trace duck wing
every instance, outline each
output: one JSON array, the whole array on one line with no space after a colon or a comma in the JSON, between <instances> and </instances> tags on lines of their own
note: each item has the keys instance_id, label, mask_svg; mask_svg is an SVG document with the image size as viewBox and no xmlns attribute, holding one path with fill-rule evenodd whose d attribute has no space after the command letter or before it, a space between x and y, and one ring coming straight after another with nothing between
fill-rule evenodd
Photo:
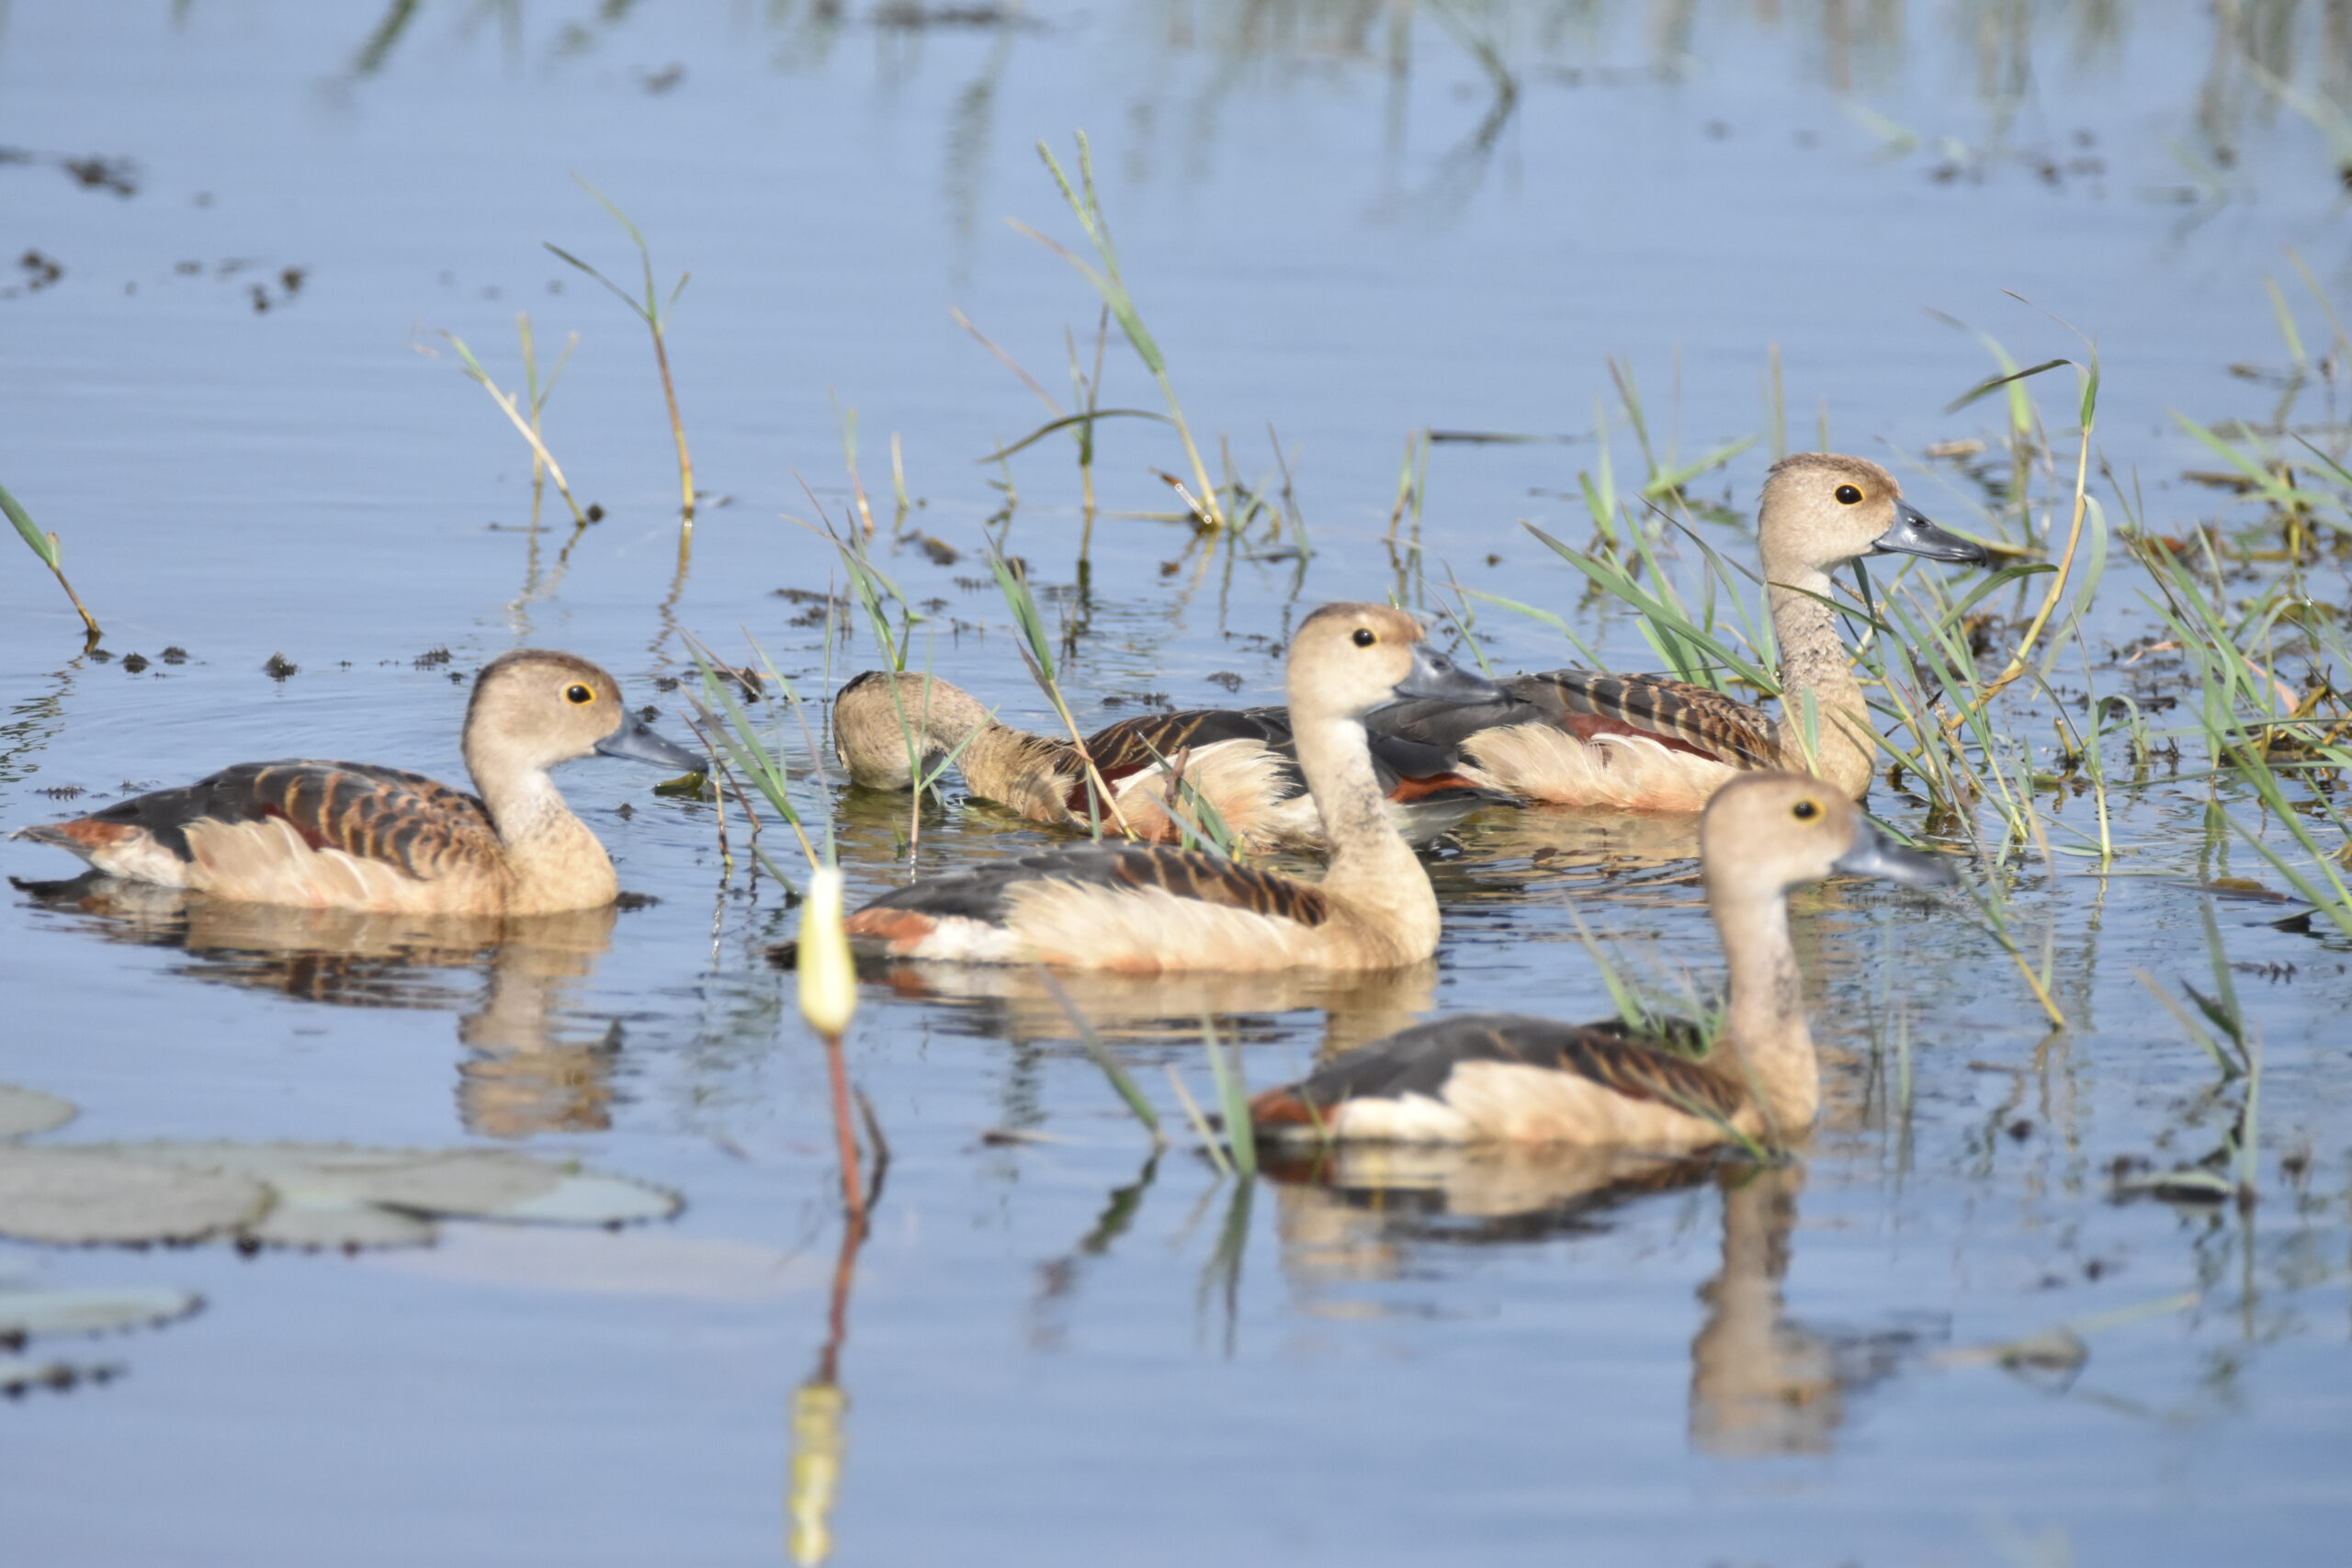
<instances>
[{"instance_id":1,"label":"duck wing","mask_svg":"<svg viewBox=\"0 0 2352 1568\"><path fill-rule=\"evenodd\" d=\"M1729 1119L1745 1101L1741 1088L1708 1066L1666 1048L1694 1037L1695 1030L1677 1021L1665 1026L1662 1039L1635 1036L1620 1021L1578 1025L1512 1014L1467 1014L1417 1025L1341 1056L1306 1079L1260 1095L1251 1101L1252 1121L1267 1125L1315 1125L1341 1104L1359 1100L1399 1100L1415 1096L1445 1103L1448 1079L1461 1065L1486 1062L1578 1075L1622 1097Z\"/></svg>"},{"instance_id":2,"label":"duck wing","mask_svg":"<svg viewBox=\"0 0 2352 1568\"><path fill-rule=\"evenodd\" d=\"M1712 691L1660 674L1627 674L1566 669L1512 677L1501 682L1509 695L1500 702L1464 705L1409 701L1375 711L1369 721L1374 731L1455 750L1481 730L1543 723L1589 740L1609 734L1644 736L1672 750L1710 758L1739 769L1782 767L1783 761L1771 720L1764 713Z\"/></svg>"},{"instance_id":3,"label":"duck wing","mask_svg":"<svg viewBox=\"0 0 2352 1568\"><path fill-rule=\"evenodd\" d=\"M1046 881L1123 889L1156 889L1179 897L1236 908L1307 926L1318 926L1329 918L1329 904L1318 887L1202 852L1153 845L1099 843L1052 850L926 877L872 900L849 919L850 931L879 932L909 913L932 919L964 918L1001 926L1009 919L1011 893L1021 885Z\"/></svg>"},{"instance_id":4,"label":"duck wing","mask_svg":"<svg viewBox=\"0 0 2352 1568\"><path fill-rule=\"evenodd\" d=\"M1245 710L1190 710L1138 716L1106 726L1088 738L1087 747L1107 781L1114 783L1142 771L1159 767L1187 749L1237 740L1253 740L1286 756L1292 755L1292 737L1286 710L1277 706Z\"/></svg>"},{"instance_id":5,"label":"duck wing","mask_svg":"<svg viewBox=\"0 0 2352 1568\"><path fill-rule=\"evenodd\" d=\"M1180 751L1235 740L1257 740L1283 761L1282 800L1306 794L1306 782L1296 768L1295 740L1286 707L1265 706L1243 710L1193 710L1138 716L1109 726L1089 738L1088 746L1107 782L1113 783L1175 758ZM1383 792L1393 801L1410 806L1430 800L1464 811L1481 804L1515 798L1483 787L1463 774L1450 748L1401 735L1374 733L1370 738L1375 773Z\"/></svg>"},{"instance_id":6,"label":"duck wing","mask_svg":"<svg viewBox=\"0 0 2352 1568\"><path fill-rule=\"evenodd\" d=\"M28 831L28 835L89 854L119 851L134 844L186 863L195 860L187 831L199 822L233 826L284 821L313 851L333 849L364 861L388 864L424 881L459 871L487 871L503 865L503 847L481 800L422 775L372 765L317 761L238 764L181 787L145 794L74 820Z\"/></svg>"}]
</instances>

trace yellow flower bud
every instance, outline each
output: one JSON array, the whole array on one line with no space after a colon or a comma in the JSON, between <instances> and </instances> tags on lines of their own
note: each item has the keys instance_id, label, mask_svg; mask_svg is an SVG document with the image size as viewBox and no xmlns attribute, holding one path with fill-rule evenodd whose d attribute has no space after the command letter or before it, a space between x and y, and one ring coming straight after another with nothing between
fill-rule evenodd
<instances>
[{"instance_id":1,"label":"yellow flower bud","mask_svg":"<svg viewBox=\"0 0 2352 1568\"><path fill-rule=\"evenodd\" d=\"M799 1007L806 1021L822 1036L837 1039L845 1032L855 1012L856 977L844 921L842 876L837 867L822 867L814 872L803 907L797 957Z\"/></svg>"},{"instance_id":2,"label":"yellow flower bud","mask_svg":"<svg viewBox=\"0 0 2352 1568\"><path fill-rule=\"evenodd\" d=\"M836 1385L813 1382L797 1389L793 1399L791 1422L793 1437L787 1498L788 1517L787 1549L792 1561L803 1568L823 1562L833 1548L830 1517L840 1483L843 1452L842 1417L847 1402Z\"/></svg>"}]
</instances>

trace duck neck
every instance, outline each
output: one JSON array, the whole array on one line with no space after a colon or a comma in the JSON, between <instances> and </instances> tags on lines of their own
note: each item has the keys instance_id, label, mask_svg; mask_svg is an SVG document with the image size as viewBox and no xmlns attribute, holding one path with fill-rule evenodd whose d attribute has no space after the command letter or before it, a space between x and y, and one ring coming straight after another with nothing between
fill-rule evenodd
<instances>
[{"instance_id":1,"label":"duck neck","mask_svg":"<svg viewBox=\"0 0 2352 1568\"><path fill-rule=\"evenodd\" d=\"M1728 897L1711 892L1712 911L1729 963L1730 994L1727 1031L1719 1050L1728 1049L1730 1058L1722 1069L1751 1095L1765 1113L1770 1133L1781 1138L1793 1137L1812 1122L1819 1103L1818 1062L1803 1009L1800 976L1788 928L1785 897L1778 892L1753 897Z\"/></svg>"},{"instance_id":2,"label":"duck neck","mask_svg":"<svg viewBox=\"0 0 2352 1568\"><path fill-rule=\"evenodd\" d=\"M1440 921L1437 902L1424 868L1392 822L1370 753L1366 730L1360 718L1330 717L1302 722L1294 707L1293 721L1297 760L1323 827L1330 855L1324 889L1370 915L1419 955L1433 948Z\"/></svg>"},{"instance_id":3,"label":"duck neck","mask_svg":"<svg viewBox=\"0 0 2352 1568\"><path fill-rule=\"evenodd\" d=\"M571 811L545 768L504 764L500 759L478 757L470 746L467 750L467 765L501 840L512 882L508 911L526 914L541 908L590 907L609 902L618 889L609 857L594 832Z\"/></svg>"},{"instance_id":4,"label":"duck neck","mask_svg":"<svg viewBox=\"0 0 2352 1568\"><path fill-rule=\"evenodd\" d=\"M1811 567L1778 565L1767 560L1769 597L1781 658L1782 694L1779 737L1782 754L1792 766L1807 769L1858 799L1866 793L1873 770L1876 742L1864 694L1853 674L1829 599L1833 586L1826 573Z\"/></svg>"},{"instance_id":5,"label":"duck neck","mask_svg":"<svg viewBox=\"0 0 2352 1568\"><path fill-rule=\"evenodd\" d=\"M926 771L952 753L956 766L973 793L989 800L1004 800L1019 773L1022 734L984 716L933 713L925 730Z\"/></svg>"}]
</instances>

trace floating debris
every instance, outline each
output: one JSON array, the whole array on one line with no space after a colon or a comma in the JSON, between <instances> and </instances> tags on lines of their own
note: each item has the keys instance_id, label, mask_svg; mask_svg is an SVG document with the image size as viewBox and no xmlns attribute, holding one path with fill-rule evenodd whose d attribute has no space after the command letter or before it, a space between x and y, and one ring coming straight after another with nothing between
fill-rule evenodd
<instances>
[{"instance_id":1,"label":"floating debris","mask_svg":"<svg viewBox=\"0 0 2352 1568\"><path fill-rule=\"evenodd\" d=\"M27 291L36 292L57 283L64 273L61 263L37 249L28 249L19 257L18 266L25 275L24 287Z\"/></svg>"}]
</instances>

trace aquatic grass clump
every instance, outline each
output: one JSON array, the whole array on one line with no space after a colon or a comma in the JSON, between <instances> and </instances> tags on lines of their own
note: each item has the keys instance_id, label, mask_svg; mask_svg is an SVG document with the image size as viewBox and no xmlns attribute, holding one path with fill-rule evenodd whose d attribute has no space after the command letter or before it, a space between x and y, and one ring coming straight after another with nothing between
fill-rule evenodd
<instances>
[{"instance_id":1,"label":"aquatic grass clump","mask_svg":"<svg viewBox=\"0 0 2352 1568\"><path fill-rule=\"evenodd\" d=\"M781 747L770 749L737 694L741 680L721 672L717 661L697 639L686 638L699 672L698 728L712 747L713 765L729 777L747 778L792 830L809 865L822 863L798 807L790 795L791 770ZM799 696L755 640L751 644L767 677L789 710L799 718L809 750L813 776L823 779L822 763ZM791 894L797 896L797 884L759 846L759 821L739 792L752 835L751 850L756 860ZM722 859L724 854L722 798Z\"/></svg>"},{"instance_id":2,"label":"aquatic grass clump","mask_svg":"<svg viewBox=\"0 0 2352 1568\"><path fill-rule=\"evenodd\" d=\"M1059 403L1021 365L958 310L950 312L958 323L1041 400L1051 418L1030 433L975 460L979 464L1007 464L1010 457L1057 432L1068 431L1072 438L1081 482L1081 511L1085 521L1080 547L1080 559L1088 556L1093 519L1097 509L1094 473L1097 421L1116 418L1138 418L1170 424L1168 416L1148 410L1100 408L1103 362L1111 314L1107 303L1099 313L1091 370L1080 364L1075 339L1066 329L1065 344L1076 412L1065 414Z\"/></svg>"},{"instance_id":3,"label":"aquatic grass clump","mask_svg":"<svg viewBox=\"0 0 2352 1568\"><path fill-rule=\"evenodd\" d=\"M1224 528L1227 520L1169 377L1164 354L1148 330L1125 281L1096 186L1091 147L1084 131L1076 133L1080 180L1076 188L1048 144L1039 141L1037 151L1079 223L1097 259L1091 263L1030 226L1010 219L1008 222L1069 263L1093 286L1125 338L1159 385L1170 423L1180 436L1193 483L1189 490L1180 480L1169 480L1202 527ZM1088 409L1060 419L1027 437L1031 441L1063 426L1078 424L1091 433L1094 421L1128 411L1100 411L1091 406L1099 385L1099 371L1087 394Z\"/></svg>"},{"instance_id":4,"label":"aquatic grass clump","mask_svg":"<svg viewBox=\"0 0 2352 1568\"><path fill-rule=\"evenodd\" d=\"M1121 835L1131 839L1136 836L1092 757L1084 736L1059 687L1051 641L1026 578L993 547L986 558L1012 615L1020 636L1015 647L1033 677L1059 716L1084 767L1089 791L1089 828L1096 839L1102 837L1104 810Z\"/></svg>"},{"instance_id":5,"label":"aquatic grass clump","mask_svg":"<svg viewBox=\"0 0 2352 1568\"><path fill-rule=\"evenodd\" d=\"M2051 868L2055 852L2032 796L2045 776L2028 740L1997 710L1996 698L2018 682L2045 698L2058 660L2077 653L2088 663L2083 617L2106 571L2108 533L2104 512L2087 491L2098 375L2095 355L2081 373L2081 411L2086 425L2074 455L2063 560L2013 562L1964 587L1901 567L1883 583L1860 561L1827 602L1848 624L1849 643L1893 778L1923 790L1939 831L1962 830L1985 862L1986 880L1970 889L1986 922L2054 1026L2065 1020L2054 994L2054 927L2033 942L2018 930L2007 897L2015 863L2029 854ZM1628 371L1611 365L1627 420L1659 491L1648 498L1621 492L1606 443L1579 481L1593 525L1592 541L1580 548L1532 525L1529 531L1586 579L1589 604L1630 608L1634 628L1673 678L1729 695L1781 699L1786 735L1799 754L1810 753L1823 720L1803 693L1792 700L1779 688L1777 643L1770 619L1749 606L1762 578L1720 553L1688 519L1667 511L1679 470L1649 445L1638 392ZM2039 575L2052 578L1995 671L1981 670L1982 604ZM2101 714L2077 728L2059 710L2062 750L2095 790L2099 828L2088 854L2111 858L2106 766L2086 750L2104 736ZM2071 362L2054 359L2021 372L1996 345L2003 372L1962 394L1955 408L2001 390L2010 395L2013 429L2040 428L2023 380ZM1563 617L1489 593L1476 594L1559 629L1593 667L1605 667ZM1974 812L1992 807L1998 830L1980 831ZM1714 460L1747 445L1732 442L1705 455Z\"/></svg>"},{"instance_id":6,"label":"aquatic grass clump","mask_svg":"<svg viewBox=\"0 0 2352 1568\"><path fill-rule=\"evenodd\" d=\"M572 515L576 528L584 528L593 521L576 500L562 469L545 443L542 429L542 412L579 341L577 333L571 334L544 384L540 382L530 317L519 312L517 321L526 383L522 396L502 389L492 378L466 341L452 331L440 333L458 355L467 375L480 385L512 423L532 450L535 494L543 476L551 479Z\"/></svg>"},{"instance_id":7,"label":"aquatic grass clump","mask_svg":"<svg viewBox=\"0 0 2352 1568\"><path fill-rule=\"evenodd\" d=\"M642 272L642 297L624 288L587 262L550 243L543 243L547 250L603 285L648 325L677 455L681 491L680 562L682 569L689 557L695 514L695 491L692 464L679 411L666 346L666 329L670 314L692 275L683 272L665 300L658 293L649 246L640 230L624 212L594 186L575 175L574 178L623 227L639 255Z\"/></svg>"},{"instance_id":8,"label":"aquatic grass clump","mask_svg":"<svg viewBox=\"0 0 2352 1568\"><path fill-rule=\"evenodd\" d=\"M54 575L85 626L86 643L94 647L101 636L101 629L62 570L62 547L56 533L41 531L13 495L0 486L0 513L4 511L29 548Z\"/></svg>"}]
</instances>

